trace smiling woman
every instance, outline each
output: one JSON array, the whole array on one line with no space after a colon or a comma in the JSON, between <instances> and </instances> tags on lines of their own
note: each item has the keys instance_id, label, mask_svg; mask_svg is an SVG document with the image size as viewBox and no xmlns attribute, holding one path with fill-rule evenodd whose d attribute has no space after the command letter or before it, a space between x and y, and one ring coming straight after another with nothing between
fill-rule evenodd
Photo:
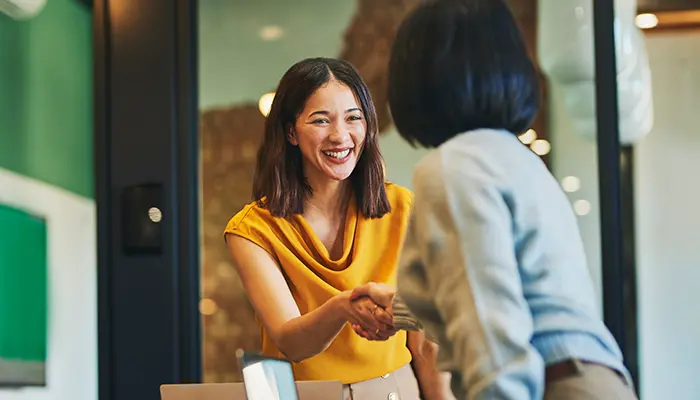
<instances>
[{"instance_id":1,"label":"smiling woman","mask_svg":"<svg viewBox=\"0 0 700 400\"><path fill-rule=\"evenodd\" d=\"M377 141L378 130L376 113L369 91L355 69L348 63L336 59L316 58L301 61L290 68L280 82L265 127L265 139L259 151L252 195L277 218L303 213L306 195L311 195L317 183L329 177L336 181L342 181L348 178L359 208L369 218L379 218L390 210L383 181L382 160ZM335 158L345 150L350 150L343 159Z\"/></svg>"},{"instance_id":2,"label":"smiling woman","mask_svg":"<svg viewBox=\"0 0 700 400\"><path fill-rule=\"evenodd\" d=\"M413 197L408 190L383 180L382 157L377 144L377 118L369 91L357 72L349 63L334 59L314 58L304 60L291 67L280 81L265 127L265 138L259 151L254 182L254 201L233 217L225 229L226 240L237 271L262 326L262 352L269 356L286 358L292 362L296 379L343 381L346 393L364 399L400 397L407 400L419 398L418 384L409 364L422 343L421 333L400 331L381 321L391 321L388 312L367 298L351 299L352 289L371 281L395 285L398 260ZM366 338L355 334L350 325L362 326L369 333Z\"/></svg>"}]
</instances>

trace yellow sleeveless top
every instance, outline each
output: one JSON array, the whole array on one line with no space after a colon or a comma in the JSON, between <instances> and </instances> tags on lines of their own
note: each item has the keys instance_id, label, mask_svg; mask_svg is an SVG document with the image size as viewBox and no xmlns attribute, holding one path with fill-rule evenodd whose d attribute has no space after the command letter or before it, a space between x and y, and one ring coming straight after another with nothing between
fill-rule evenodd
<instances>
[{"instance_id":1,"label":"yellow sleeveless top","mask_svg":"<svg viewBox=\"0 0 700 400\"><path fill-rule=\"evenodd\" d=\"M267 251L277 260L302 315L315 309L340 292L351 289L371 281L396 285L398 259L406 230L412 202L412 194L408 189L386 182L386 191L393 211L378 219L367 219L358 210L354 197L349 202L344 233L344 246L342 256L337 260L330 259L328 251L301 215L295 215L289 219L275 218L268 211L252 203L246 206L228 222L225 232L248 239ZM336 380L348 384L375 378L394 371L410 363L411 355L406 346L406 332L401 331L385 342L373 342L356 335L348 323L324 352L302 362L293 364L296 380ZM266 355L280 358L284 357L274 344L261 325L262 351Z\"/></svg>"}]
</instances>

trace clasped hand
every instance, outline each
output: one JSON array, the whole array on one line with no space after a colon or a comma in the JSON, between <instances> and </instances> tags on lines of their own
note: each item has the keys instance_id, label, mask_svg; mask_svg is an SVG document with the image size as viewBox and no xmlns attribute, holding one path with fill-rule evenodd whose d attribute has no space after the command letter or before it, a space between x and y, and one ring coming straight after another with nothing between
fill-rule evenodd
<instances>
[{"instance_id":1,"label":"clasped hand","mask_svg":"<svg viewBox=\"0 0 700 400\"><path fill-rule=\"evenodd\" d=\"M393 317L391 304L395 293L395 289L389 285L378 283L368 283L353 290L350 299L352 317L350 322L353 329L358 335L368 340L377 341L384 341L396 334L397 330L393 325Z\"/></svg>"}]
</instances>

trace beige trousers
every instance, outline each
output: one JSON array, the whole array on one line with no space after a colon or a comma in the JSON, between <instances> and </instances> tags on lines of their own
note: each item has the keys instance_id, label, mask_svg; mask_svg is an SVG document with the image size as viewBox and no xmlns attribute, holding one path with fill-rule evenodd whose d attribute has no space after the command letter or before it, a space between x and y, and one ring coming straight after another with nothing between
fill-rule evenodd
<instances>
[{"instance_id":1,"label":"beige trousers","mask_svg":"<svg viewBox=\"0 0 700 400\"><path fill-rule=\"evenodd\" d=\"M420 394L417 380L410 365L407 365L391 373L378 378L347 385L344 385L343 392L343 400L420 400Z\"/></svg>"},{"instance_id":2,"label":"beige trousers","mask_svg":"<svg viewBox=\"0 0 700 400\"><path fill-rule=\"evenodd\" d=\"M577 369L576 374L568 377L548 382L545 389L544 400L638 400L634 391L620 375L611 369L600 365L576 362Z\"/></svg>"}]
</instances>

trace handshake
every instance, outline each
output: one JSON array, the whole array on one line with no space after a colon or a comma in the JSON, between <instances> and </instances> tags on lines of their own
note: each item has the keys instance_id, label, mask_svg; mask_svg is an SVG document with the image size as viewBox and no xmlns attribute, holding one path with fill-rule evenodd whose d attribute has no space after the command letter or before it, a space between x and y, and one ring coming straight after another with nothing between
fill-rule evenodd
<instances>
[{"instance_id":1,"label":"handshake","mask_svg":"<svg viewBox=\"0 0 700 400\"><path fill-rule=\"evenodd\" d=\"M354 331L360 336L368 340L377 341L383 341L388 339L394 335L399 330L395 328L392 307L392 303L396 290L394 287L381 283L369 283L355 288L350 295L349 308L349 321Z\"/></svg>"}]
</instances>

